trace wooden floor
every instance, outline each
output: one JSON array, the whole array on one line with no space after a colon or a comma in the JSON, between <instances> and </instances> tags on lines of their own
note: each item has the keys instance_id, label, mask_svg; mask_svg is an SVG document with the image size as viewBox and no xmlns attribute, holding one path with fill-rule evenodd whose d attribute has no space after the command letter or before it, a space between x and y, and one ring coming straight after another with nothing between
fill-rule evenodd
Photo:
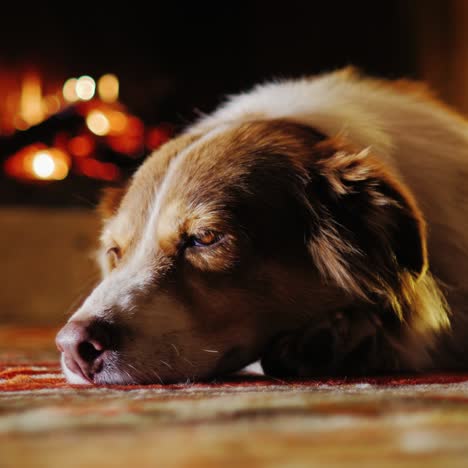
<instances>
[{"instance_id":1,"label":"wooden floor","mask_svg":"<svg viewBox=\"0 0 468 468\"><path fill-rule=\"evenodd\" d=\"M221 382L183 385L139 387L73 387L66 384L59 371L57 354L52 345L54 330L5 327L0 329L0 467L144 467L321 467L325 466L348 467L354 466L391 467L419 466L428 468L438 466L446 468L468 466L468 375L437 375L414 377L367 379L359 381L328 380L305 382L281 382L254 375L238 375Z\"/></svg>"}]
</instances>

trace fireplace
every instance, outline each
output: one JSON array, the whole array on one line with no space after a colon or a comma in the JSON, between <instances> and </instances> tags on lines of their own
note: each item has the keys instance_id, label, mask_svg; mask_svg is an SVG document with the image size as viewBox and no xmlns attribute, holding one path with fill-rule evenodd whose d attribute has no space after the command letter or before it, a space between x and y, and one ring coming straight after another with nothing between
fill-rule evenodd
<instances>
[{"instance_id":1,"label":"fireplace","mask_svg":"<svg viewBox=\"0 0 468 468\"><path fill-rule=\"evenodd\" d=\"M0 153L2 160L2 203L56 205L81 204L72 198L79 192L78 196L87 199L89 203L94 203L98 194L98 188L105 184L118 184L128 177L145 155L156 149L171 137L173 131L170 124L163 122L153 125L145 123L141 118L131 113L119 98L120 79L114 74L108 73L96 78L86 75L68 78L55 83L45 83L39 72L29 71L12 79L14 72L1 77L3 110L0 116ZM60 191L60 197L52 201L50 191L54 195Z\"/></svg>"}]
</instances>

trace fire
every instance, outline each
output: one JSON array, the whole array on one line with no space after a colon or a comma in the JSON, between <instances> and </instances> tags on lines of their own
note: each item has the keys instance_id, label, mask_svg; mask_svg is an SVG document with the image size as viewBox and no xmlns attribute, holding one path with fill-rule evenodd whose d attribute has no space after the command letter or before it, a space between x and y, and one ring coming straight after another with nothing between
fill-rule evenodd
<instances>
[{"instance_id":1,"label":"fire","mask_svg":"<svg viewBox=\"0 0 468 468\"><path fill-rule=\"evenodd\" d=\"M39 75L36 73L29 73L24 76L20 101L20 114L22 118L29 126L37 124L43 120L45 116L43 111L42 96L41 81Z\"/></svg>"},{"instance_id":2,"label":"fire","mask_svg":"<svg viewBox=\"0 0 468 468\"><path fill-rule=\"evenodd\" d=\"M22 181L58 181L66 178L71 170L75 174L99 180L116 181L122 177L122 173L118 165L121 155L131 158L138 158L144 155L145 151L157 148L171 136L172 130L163 126L147 129L143 121L127 112L127 108L119 102L119 79L111 73L102 76L97 80L87 75L67 79L62 87L50 88L43 88L41 77L37 72L29 72L20 79L13 75L0 75L0 90L7 89L7 93L0 97L0 134L10 135L17 130L26 130L41 123L50 116L54 116L69 106L70 114L83 119L83 123L69 130L61 123L56 123L62 119L50 120L51 124L38 127L28 135L18 135L18 141L31 141L30 136L37 135L37 143L29 144L12 155L5 161L4 168L6 175ZM100 161L102 155L107 159L113 152L116 156L116 161ZM50 130L57 124L57 128L54 134L50 135ZM47 141L47 145L39 141Z\"/></svg>"}]
</instances>

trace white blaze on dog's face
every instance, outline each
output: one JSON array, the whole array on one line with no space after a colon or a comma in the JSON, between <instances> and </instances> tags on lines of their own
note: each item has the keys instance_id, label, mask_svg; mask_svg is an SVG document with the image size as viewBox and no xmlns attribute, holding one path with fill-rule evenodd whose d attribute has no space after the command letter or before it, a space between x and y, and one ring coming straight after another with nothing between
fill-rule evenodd
<instances>
[{"instance_id":1,"label":"white blaze on dog's face","mask_svg":"<svg viewBox=\"0 0 468 468\"><path fill-rule=\"evenodd\" d=\"M165 145L145 162L132 179L127 191L115 192L104 200L105 221L100 258L104 274L103 279L63 329L57 341L63 353L63 367L68 380L75 383L163 383L204 378L236 370L260 357L267 343L278 333L296 328L312 319L319 324L331 312L345 306L370 289L375 296L384 280L390 284L393 265L380 258L361 258L357 253L365 244L354 249L344 242L338 230L351 219L342 206L336 204L335 196L357 195L356 189L348 190L347 186L379 171L372 166L358 171L364 158L360 154L354 160L343 158L343 150L311 129L286 121L276 120L227 125L202 135L183 135ZM417 243L419 248L391 252L391 258L401 258L406 267L419 271L423 268L424 250L419 243L422 229L409 200L385 179L385 193L379 193L376 183L366 185L359 206L365 213L365 221L352 220L360 230L361 241L376 246L384 235L383 248L393 249L393 227L398 224L397 211L405 209L403 226L407 226L406 236ZM339 179L345 165L351 166L346 181ZM332 223L333 209L340 220ZM355 262L359 274L349 271ZM360 216L360 211L351 206L355 217Z\"/></svg>"}]
</instances>

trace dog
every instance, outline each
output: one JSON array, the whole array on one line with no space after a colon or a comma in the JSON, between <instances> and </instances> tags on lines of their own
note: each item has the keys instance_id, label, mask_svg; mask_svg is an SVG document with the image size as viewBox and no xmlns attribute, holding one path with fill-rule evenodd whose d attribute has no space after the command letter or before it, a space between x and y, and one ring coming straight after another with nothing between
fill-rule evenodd
<instances>
[{"instance_id":1,"label":"dog","mask_svg":"<svg viewBox=\"0 0 468 468\"><path fill-rule=\"evenodd\" d=\"M425 85L407 80L392 81L364 76L350 68L311 77L266 83L230 98L211 114L204 116L147 158L125 187L108 190L99 208L104 220L98 257L104 277L56 337L64 374L72 384L142 384L179 382L207 379L230 373L259 359L267 375L297 378L468 369L468 124L461 116L438 100Z\"/></svg>"}]
</instances>

